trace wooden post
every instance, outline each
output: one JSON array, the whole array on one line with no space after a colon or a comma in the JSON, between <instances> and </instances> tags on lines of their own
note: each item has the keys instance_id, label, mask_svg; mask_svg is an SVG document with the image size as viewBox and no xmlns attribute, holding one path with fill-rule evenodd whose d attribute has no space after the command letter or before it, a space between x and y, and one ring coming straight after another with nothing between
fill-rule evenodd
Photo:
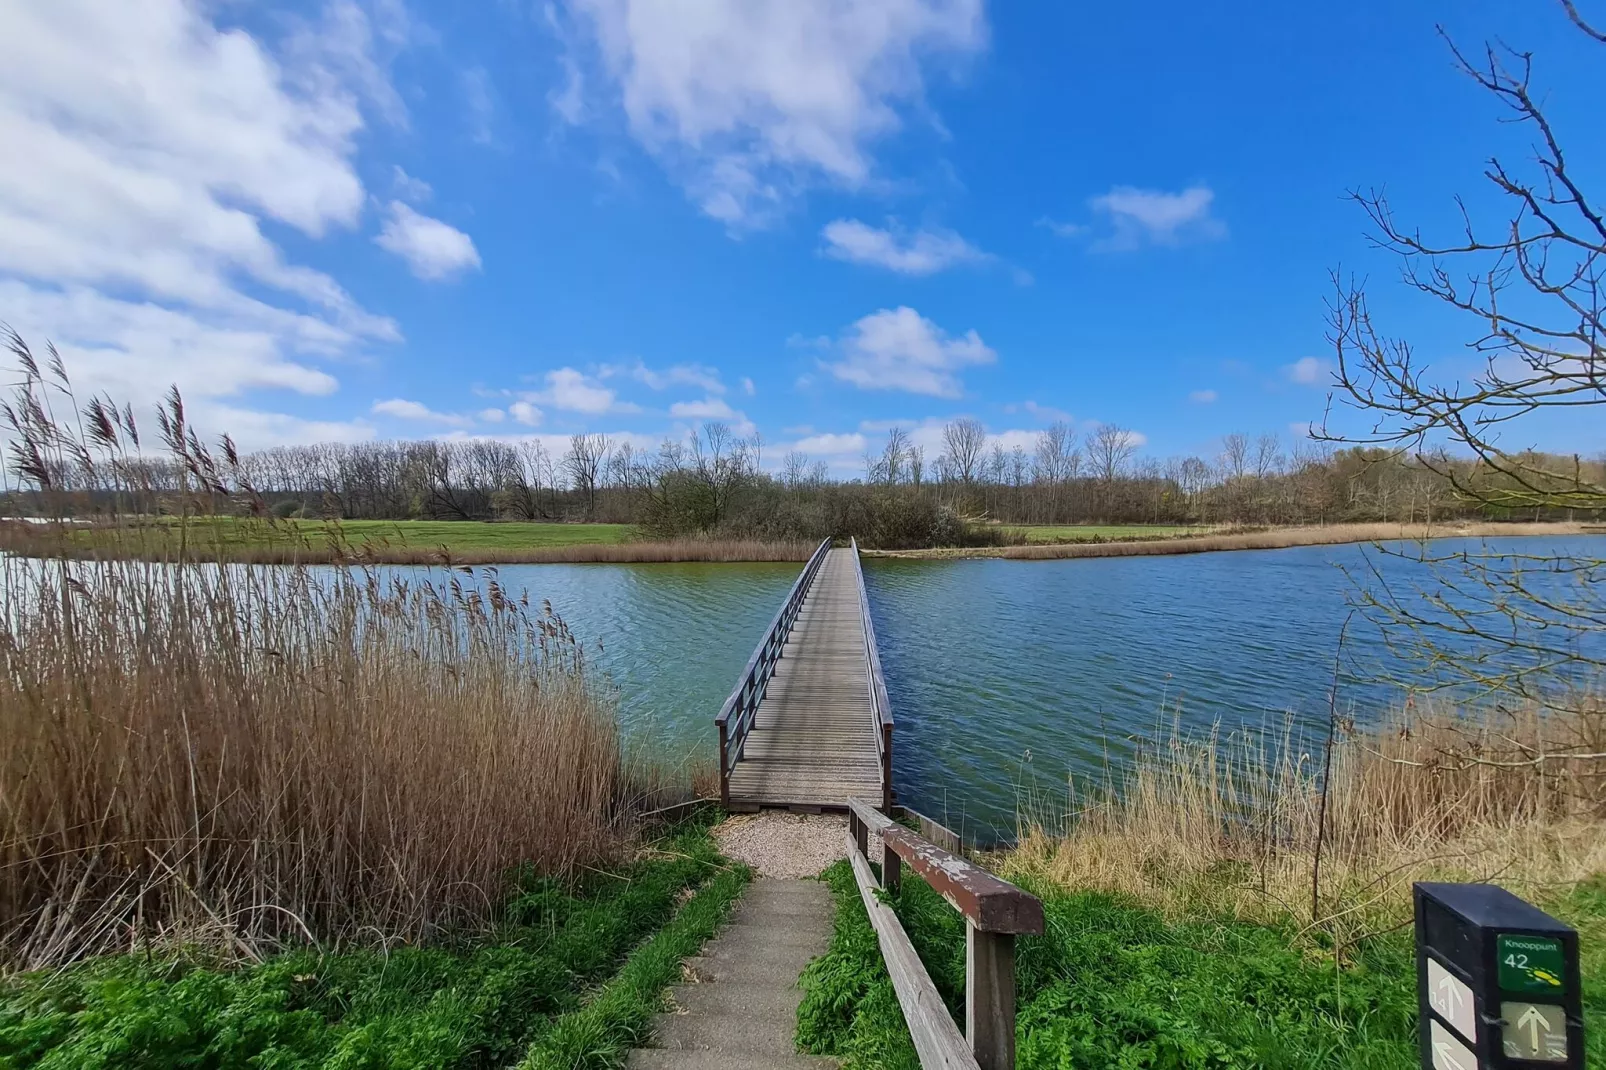
<instances>
[{"instance_id":1,"label":"wooden post","mask_svg":"<svg viewBox=\"0 0 1606 1070\"><path fill-rule=\"evenodd\" d=\"M725 809L729 810L730 800L729 775L729 765L727 757L728 733L728 727L725 722L721 722L717 725L719 748L721 805Z\"/></svg>"},{"instance_id":2,"label":"wooden post","mask_svg":"<svg viewBox=\"0 0 1606 1070\"><path fill-rule=\"evenodd\" d=\"M901 889L901 858L882 840L883 861L882 866L882 883L887 892L895 897Z\"/></svg>"},{"instance_id":3,"label":"wooden post","mask_svg":"<svg viewBox=\"0 0 1606 1070\"><path fill-rule=\"evenodd\" d=\"M982 932L973 922L967 922L966 1021L966 1037L978 1065L983 1070L1015 1070L1015 1031L1014 934Z\"/></svg>"},{"instance_id":4,"label":"wooden post","mask_svg":"<svg viewBox=\"0 0 1606 1070\"><path fill-rule=\"evenodd\" d=\"M866 824L855 815L850 817L856 843L859 853L869 860L868 847L868 830Z\"/></svg>"}]
</instances>

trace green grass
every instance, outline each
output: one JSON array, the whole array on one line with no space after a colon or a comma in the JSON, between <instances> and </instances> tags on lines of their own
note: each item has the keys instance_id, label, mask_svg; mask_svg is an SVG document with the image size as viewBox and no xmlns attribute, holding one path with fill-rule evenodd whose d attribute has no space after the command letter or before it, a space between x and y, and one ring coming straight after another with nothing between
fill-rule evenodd
<instances>
[{"instance_id":1,"label":"green grass","mask_svg":"<svg viewBox=\"0 0 1606 1070\"><path fill-rule=\"evenodd\" d=\"M1207 917L1172 922L1133 901L1097 893L1070 894L1039 887L1048 921L1045 936L1021 938L1018 948L1018 1066L1024 1070L1134 1070L1138 1068L1407 1070L1418 1063L1414 956L1409 928L1376 938L1342 966L1283 929ZM837 896L838 912L831 949L806 970L798 1038L806 1051L840 1056L845 1069L915 1070L918 1064L848 864L839 862L825 874ZM960 916L922 883L907 876L896 909L956 1020L963 1021L964 933ZM1575 889L1546 906L1582 933L1588 1065L1604 1065L1606 1045L1606 883L1605 879Z\"/></svg>"},{"instance_id":2,"label":"green grass","mask_svg":"<svg viewBox=\"0 0 1606 1070\"><path fill-rule=\"evenodd\" d=\"M627 542L637 534L633 524L395 520L352 520L332 521L297 519L267 521L253 518L200 517L181 522L171 519L137 521L120 528L68 528L63 534L69 545L103 548L136 548L143 554L175 548L181 536L204 551L242 552L304 548L324 552L336 543L350 548L429 551L445 548L448 552L544 550L575 546L610 545Z\"/></svg>"},{"instance_id":3,"label":"green grass","mask_svg":"<svg viewBox=\"0 0 1606 1070\"><path fill-rule=\"evenodd\" d=\"M1066 525L1028 526L1006 525L1005 530L1023 536L1028 543L1055 543L1109 541L1140 539L1167 538L1207 532L1212 529L1204 526L1157 525Z\"/></svg>"},{"instance_id":4,"label":"green grass","mask_svg":"<svg viewBox=\"0 0 1606 1070\"><path fill-rule=\"evenodd\" d=\"M312 546L323 547L336 535L355 547L377 542L410 547L461 549L535 549L578 545L615 544L628 540L635 532L633 525L615 524L406 520L344 520L336 522L300 519L277 521L274 526L222 517L194 521L211 537L247 545L269 545L303 538Z\"/></svg>"},{"instance_id":5,"label":"green grass","mask_svg":"<svg viewBox=\"0 0 1606 1070\"><path fill-rule=\"evenodd\" d=\"M533 1066L555 1065L540 1053L575 1054L564 1066L602 1066L635 1037L658 1000L667 972L711 933L747 880L746 870L721 860L705 826L698 825L667 838L647 857L613 874L591 874L573 886L528 877L516 880L500 930L451 946L321 954L311 950L290 952L254 966L223 968L195 956L115 955L54 973L20 975L0 983L0 1068L50 1070L116 1068L205 1068L209 1070L395 1070L504 1067L530 1053ZM596 992L623 965L617 980Z\"/></svg>"}]
</instances>

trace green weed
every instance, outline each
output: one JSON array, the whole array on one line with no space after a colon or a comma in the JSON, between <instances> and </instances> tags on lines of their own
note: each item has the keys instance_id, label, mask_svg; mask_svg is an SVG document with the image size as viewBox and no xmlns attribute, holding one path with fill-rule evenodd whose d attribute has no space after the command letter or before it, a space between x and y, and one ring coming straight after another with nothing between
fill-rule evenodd
<instances>
[{"instance_id":1,"label":"green weed","mask_svg":"<svg viewBox=\"0 0 1606 1070\"><path fill-rule=\"evenodd\" d=\"M662 928L681 934L676 949L711 927L708 905L676 911L687 890L709 885L711 900L699 895L692 903L729 902L745 879L725 866L705 828L697 827L669 837L648 857L615 874L595 874L567 887L550 879L521 879L498 932L453 946L327 955L305 950L275 957L258 966L226 970L184 958L149 959L134 955L107 956L60 972L22 975L0 985L0 1069L201 1068L208 1070L402 1070L449 1067L467 1070L506 1066L527 1050L535 1039L582 1008L585 993L613 972L645 937Z\"/></svg>"}]
</instances>

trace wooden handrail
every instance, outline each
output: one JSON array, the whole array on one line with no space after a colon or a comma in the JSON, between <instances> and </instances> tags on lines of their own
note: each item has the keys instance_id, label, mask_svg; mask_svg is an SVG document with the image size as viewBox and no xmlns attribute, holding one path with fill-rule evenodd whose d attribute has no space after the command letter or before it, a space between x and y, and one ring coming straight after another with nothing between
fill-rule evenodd
<instances>
[{"instance_id":1,"label":"wooden handrail","mask_svg":"<svg viewBox=\"0 0 1606 1070\"><path fill-rule=\"evenodd\" d=\"M892 764L894 719L883 675L857 542L855 537L851 542L863 632L865 637L865 650L872 720L881 768L882 808L889 811L893 804L893 779Z\"/></svg>"},{"instance_id":2,"label":"wooden handrail","mask_svg":"<svg viewBox=\"0 0 1606 1070\"><path fill-rule=\"evenodd\" d=\"M736 761L740 761L747 734L751 731L758 706L814 579L832 543L829 538L822 541L808 560L754 651L732 691L715 719L719 744L721 803L729 806L729 775Z\"/></svg>"},{"instance_id":3,"label":"wooden handrail","mask_svg":"<svg viewBox=\"0 0 1606 1070\"><path fill-rule=\"evenodd\" d=\"M923 1069L976 1066L979 1070L1013 1070L1015 1062L1014 942L1017 934L1042 934L1045 920L1041 900L965 859L943 849L896 823L862 799L850 799L849 855L890 973ZM875 894L877 886L869 868L869 841L872 834L884 844L882 885L895 894L901 885L901 864L906 863L966 918L967 941L965 1050L955 1052L953 1021L934 1022L929 1011L929 993L935 990L894 914Z\"/></svg>"}]
</instances>

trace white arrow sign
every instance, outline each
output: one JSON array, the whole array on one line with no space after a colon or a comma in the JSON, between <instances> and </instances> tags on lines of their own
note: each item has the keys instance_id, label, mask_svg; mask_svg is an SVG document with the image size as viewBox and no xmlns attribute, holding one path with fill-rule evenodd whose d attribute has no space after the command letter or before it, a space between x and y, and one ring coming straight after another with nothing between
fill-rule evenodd
<instances>
[{"instance_id":1,"label":"white arrow sign","mask_svg":"<svg viewBox=\"0 0 1606 1070\"><path fill-rule=\"evenodd\" d=\"M1430 1027L1430 1044L1434 1070L1478 1070L1476 1056L1437 1020L1432 1020Z\"/></svg>"},{"instance_id":2,"label":"white arrow sign","mask_svg":"<svg viewBox=\"0 0 1606 1070\"><path fill-rule=\"evenodd\" d=\"M1427 961L1427 977L1429 1004L1444 1020L1468 1042L1473 1044L1477 1043L1476 1018L1472 989L1430 955Z\"/></svg>"},{"instance_id":3,"label":"white arrow sign","mask_svg":"<svg viewBox=\"0 0 1606 1070\"><path fill-rule=\"evenodd\" d=\"M1505 1024L1503 1032L1503 1048L1508 1057L1531 1061L1566 1062L1568 1053L1567 1023L1564 1008L1560 1006L1513 1001L1501 1003L1501 1016Z\"/></svg>"}]
</instances>

